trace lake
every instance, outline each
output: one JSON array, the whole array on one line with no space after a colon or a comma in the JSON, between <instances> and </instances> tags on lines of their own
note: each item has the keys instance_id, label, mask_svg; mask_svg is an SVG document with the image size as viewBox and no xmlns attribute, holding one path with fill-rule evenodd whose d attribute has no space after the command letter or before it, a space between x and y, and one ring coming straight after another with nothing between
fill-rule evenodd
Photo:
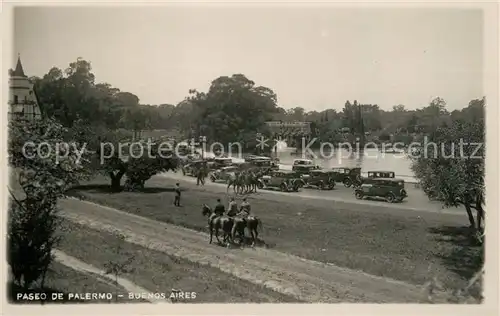
<instances>
[{"instance_id":1,"label":"lake","mask_svg":"<svg viewBox=\"0 0 500 316\"><path fill-rule=\"evenodd\" d=\"M330 169L336 167L362 167L362 174L366 176L367 171L394 171L397 177L403 179L407 182L417 182L410 168L411 162L409 158L403 153L383 153L376 149L367 149L363 152L352 152L350 155L348 149L335 149L331 151L326 149L321 155L320 150L311 150L316 157L303 157L314 161L314 163L326 169ZM291 170L294 159L303 158L300 154L295 154L295 148L286 147L286 143L278 145L277 155L280 160L280 169ZM233 158L236 162L243 161L243 157L238 157L238 155L233 155ZM213 156L213 154L206 152L207 157Z\"/></svg>"}]
</instances>

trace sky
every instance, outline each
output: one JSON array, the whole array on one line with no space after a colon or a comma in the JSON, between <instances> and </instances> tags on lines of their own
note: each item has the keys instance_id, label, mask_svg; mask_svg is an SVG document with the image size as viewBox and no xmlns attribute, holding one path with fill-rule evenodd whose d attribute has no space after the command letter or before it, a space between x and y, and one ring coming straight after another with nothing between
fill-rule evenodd
<instances>
[{"instance_id":1,"label":"sky","mask_svg":"<svg viewBox=\"0 0 500 316\"><path fill-rule=\"evenodd\" d=\"M290 108L300 106L307 110L342 109L346 99L366 104L378 104L380 108L390 110L393 105L402 104L411 109L425 106L436 96L444 98L450 110L464 108L470 100L483 97L483 19L481 10L468 9L348 8L274 5L248 6L241 5L209 6L177 6L159 7L24 7L14 9L14 48L16 57L20 54L26 74L30 76L43 76L52 67L66 68L69 63L81 57L91 62L97 82L107 82L121 90L136 94L143 104L177 104L187 96L190 88L206 92L216 77L242 73L257 84L272 88L277 93L279 106Z\"/></svg>"}]
</instances>

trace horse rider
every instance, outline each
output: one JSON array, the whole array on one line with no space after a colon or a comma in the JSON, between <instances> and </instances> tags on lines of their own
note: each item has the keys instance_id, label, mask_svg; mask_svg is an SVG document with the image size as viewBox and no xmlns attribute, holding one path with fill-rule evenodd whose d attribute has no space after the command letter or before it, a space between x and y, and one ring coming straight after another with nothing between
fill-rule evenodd
<instances>
[{"instance_id":1,"label":"horse rider","mask_svg":"<svg viewBox=\"0 0 500 316\"><path fill-rule=\"evenodd\" d=\"M248 203L246 198L243 198L243 201L240 207L240 212L235 216L241 217L245 219L250 215L250 212L251 208L249 203Z\"/></svg>"},{"instance_id":2,"label":"horse rider","mask_svg":"<svg viewBox=\"0 0 500 316\"><path fill-rule=\"evenodd\" d=\"M219 216L222 216L225 212L225 208L223 204L222 204L220 199L217 199L217 204L214 209L214 213Z\"/></svg>"},{"instance_id":3,"label":"horse rider","mask_svg":"<svg viewBox=\"0 0 500 316\"><path fill-rule=\"evenodd\" d=\"M233 217L234 216L238 213L238 208L237 203L234 198L235 197L231 197L228 208L227 216Z\"/></svg>"}]
</instances>

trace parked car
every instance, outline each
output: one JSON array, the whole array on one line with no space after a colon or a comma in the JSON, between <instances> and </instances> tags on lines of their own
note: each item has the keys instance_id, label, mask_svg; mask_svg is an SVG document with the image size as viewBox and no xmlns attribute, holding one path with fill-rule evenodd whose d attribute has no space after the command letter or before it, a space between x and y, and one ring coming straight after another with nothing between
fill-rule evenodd
<instances>
[{"instance_id":1,"label":"parked car","mask_svg":"<svg viewBox=\"0 0 500 316\"><path fill-rule=\"evenodd\" d=\"M369 171L368 174L368 178L395 178L395 173L391 171Z\"/></svg>"},{"instance_id":2,"label":"parked car","mask_svg":"<svg viewBox=\"0 0 500 316\"><path fill-rule=\"evenodd\" d=\"M331 190L335 187L335 183L334 176L333 172L322 170L312 170L309 174L301 176L307 186L313 186L318 188L322 190L326 189Z\"/></svg>"},{"instance_id":3,"label":"parked car","mask_svg":"<svg viewBox=\"0 0 500 316\"><path fill-rule=\"evenodd\" d=\"M268 188L279 188L282 192L298 191L304 186L305 182L301 179L299 175L292 171L282 170L278 170L276 171L272 171L270 175L266 175L259 179L259 189Z\"/></svg>"},{"instance_id":4,"label":"parked car","mask_svg":"<svg viewBox=\"0 0 500 316\"><path fill-rule=\"evenodd\" d=\"M311 171L316 170L320 170L322 169L318 166L314 165L293 165L292 167L292 171L293 171L300 175L306 175L310 174Z\"/></svg>"},{"instance_id":5,"label":"parked car","mask_svg":"<svg viewBox=\"0 0 500 316\"><path fill-rule=\"evenodd\" d=\"M197 170L205 164L206 166L207 162L203 160L194 160L190 162L182 168L183 174L189 176L196 176L196 172L195 171Z\"/></svg>"},{"instance_id":6,"label":"parked car","mask_svg":"<svg viewBox=\"0 0 500 316\"><path fill-rule=\"evenodd\" d=\"M356 186L360 185L362 180L361 177L361 168L352 168L342 167L338 167L336 168L332 168L332 172L334 173L333 179L334 177L335 182L339 182L343 183L345 187L351 187L352 185Z\"/></svg>"},{"instance_id":7,"label":"parked car","mask_svg":"<svg viewBox=\"0 0 500 316\"><path fill-rule=\"evenodd\" d=\"M233 163L232 158L220 158L218 157L213 159L213 168L215 169L219 169L225 167L231 166Z\"/></svg>"},{"instance_id":8,"label":"parked car","mask_svg":"<svg viewBox=\"0 0 500 316\"><path fill-rule=\"evenodd\" d=\"M400 202L407 197L407 193L404 187L404 180L393 178L376 178L371 179L370 183L364 183L359 187L355 189L355 195L357 199L362 199L366 197L371 197L384 198L388 203Z\"/></svg>"},{"instance_id":9,"label":"parked car","mask_svg":"<svg viewBox=\"0 0 500 316\"><path fill-rule=\"evenodd\" d=\"M293 166L300 165L314 165L314 162L312 160L308 159L294 159L293 164Z\"/></svg>"},{"instance_id":10,"label":"parked car","mask_svg":"<svg viewBox=\"0 0 500 316\"><path fill-rule=\"evenodd\" d=\"M232 177L234 177L235 173L239 170L239 166L227 166L229 167L224 167L220 169L218 169L210 173L210 178L212 182L219 181L227 181Z\"/></svg>"}]
</instances>

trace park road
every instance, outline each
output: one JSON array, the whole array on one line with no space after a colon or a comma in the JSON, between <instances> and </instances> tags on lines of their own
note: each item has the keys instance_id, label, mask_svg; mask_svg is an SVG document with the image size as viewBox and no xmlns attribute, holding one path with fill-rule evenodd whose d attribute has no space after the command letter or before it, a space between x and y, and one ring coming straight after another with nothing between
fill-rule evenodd
<instances>
[{"instance_id":1,"label":"park road","mask_svg":"<svg viewBox=\"0 0 500 316\"><path fill-rule=\"evenodd\" d=\"M209 265L240 278L264 286L307 302L336 303L340 302L349 303L419 303L424 297L423 288L390 279L369 275L365 273L309 260L267 249L259 248L230 249L213 244L209 246L207 234L160 222L92 203L75 199L64 199L59 202L62 218L102 231L118 232L124 235L129 242L202 264Z\"/></svg>"}]
</instances>

